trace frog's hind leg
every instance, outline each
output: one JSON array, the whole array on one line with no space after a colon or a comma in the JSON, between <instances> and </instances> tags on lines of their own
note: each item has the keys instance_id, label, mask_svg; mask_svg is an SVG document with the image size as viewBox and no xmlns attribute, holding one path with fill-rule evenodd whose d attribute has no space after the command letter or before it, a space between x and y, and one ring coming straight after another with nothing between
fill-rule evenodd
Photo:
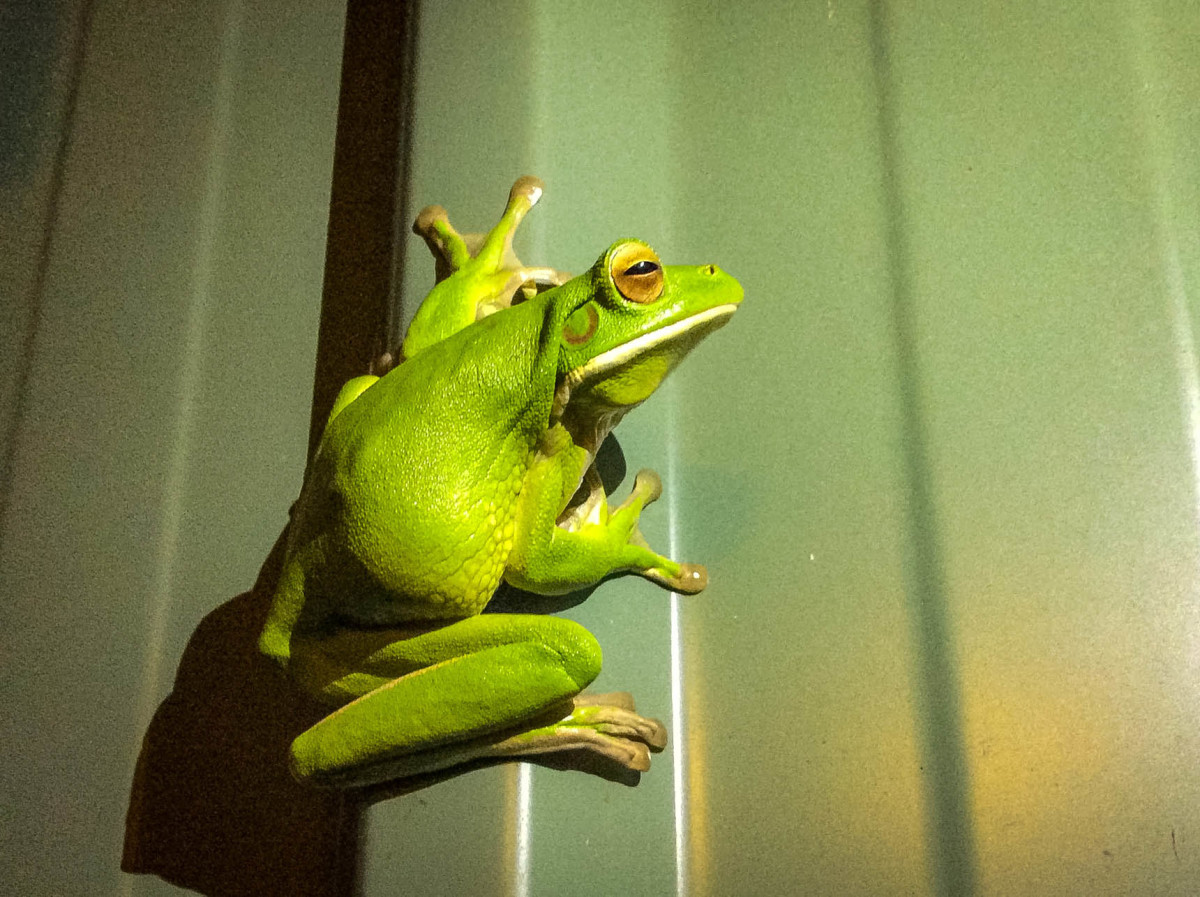
<instances>
[{"instance_id":1,"label":"frog's hind leg","mask_svg":"<svg viewBox=\"0 0 1200 897\"><path fill-rule=\"evenodd\" d=\"M664 750L667 740L666 728L657 720L643 717L636 713L632 700L626 692L607 695L580 695L538 720L519 728L449 745L441 749L416 753L384 761L371 770L371 779L366 784L425 774L468 762L518 759L585 751L608 760L634 773L649 770L651 753Z\"/></svg>"},{"instance_id":2,"label":"frog's hind leg","mask_svg":"<svg viewBox=\"0 0 1200 897\"><path fill-rule=\"evenodd\" d=\"M661 726L618 706L605 709L575 707L571 701L600 672L600 650L592 635L576 623L556 617L490 614L462 620L419 635L385 641L386 633L344 632L326 639L306 639L295 673L310 690L349 702L302 734L292 744L292 767L297 777L318 784L337 786L374 784L398 777L434 771L478 758L502 757L582 746L611 756L633 769L648 761L647 750L662 741ZM567 732L587 728L591 734ZM529 736L522 745L512 740Z\"/></svg>"}]
</instances>

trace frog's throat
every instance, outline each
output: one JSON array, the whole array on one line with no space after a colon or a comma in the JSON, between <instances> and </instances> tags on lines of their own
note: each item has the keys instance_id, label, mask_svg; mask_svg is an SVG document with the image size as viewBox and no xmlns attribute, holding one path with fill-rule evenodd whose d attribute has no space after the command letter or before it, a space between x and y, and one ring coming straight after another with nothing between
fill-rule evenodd
<instances>
[{"instance_id":1,"label":"frog's throat","mask_svg":"<svg viewBox=\"0 0 1200 897\"><path fill-rule=\"evenodd\" d=\"M555 391L552 420L556 421L561 419L574 389L592 379L603 374L664 343L672 341L684 333L711 322L721 326L737 309L737 304L722 304L682 319L674 323L647 333L598 355L566 374Z\"/></svg>"}]
</instances>

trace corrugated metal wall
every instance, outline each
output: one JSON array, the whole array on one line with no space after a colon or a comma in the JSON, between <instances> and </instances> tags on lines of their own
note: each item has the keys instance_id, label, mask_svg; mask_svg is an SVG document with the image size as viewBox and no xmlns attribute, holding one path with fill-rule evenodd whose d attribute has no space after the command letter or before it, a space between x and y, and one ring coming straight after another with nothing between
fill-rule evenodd
<instances>
[{"instance_id":1,"label":"corrugated metal wall","mask_svg":"<svg viewBox=\"0 0 1200 897\"><path fill-rule=\"evenodd\" d=\"M15 421L2 435L11 454L0 543L0 700L5 761L0 768L0 894L61 895L177 893L174 888L118 872L133 765L152 711L170 689L185 643L203 616L248 587L281 527L302 475L326 228L344 8L320 2L86 3L11 3L3 6L4 43L28 48L16 80L0 87L9 110L3 150L25 152L28 165L0 185L3 218L4 422ZM38 19L45 41L29 48L29 19Z\"/></svg>"},{"instance_id":2,"label":"corrugated metal wall","mask_svg":"<svg viewBox=\"0 0 1200 897\"><path fill-rule=\"evenodd\" d=\"M525 226L523 259L581 271L617 236L644 236L668 262L718 262L745 284L744 308L620 429L628 465L659 468L668 493L648 514L648 537L710 567L710 590L678 601L641 582L609 582L573 612L605 645L603 688L631 688L643 709L671 721L674 743L636 789L546 769L478 772L372 809L366 847L366 894L1193 894L1200 890L1200 515L1195 295L1200 264L1200 11L1187 2L582 4L531 2L428 4L422 14L412 204L441 203L465 230L491 223L517 173L542 175L548 192ZM0 564L10 749L5 803L30 822L14 836L23 894L109 891L115 882L124 789L148 699L160 696L189 630L207 609L246 585L280 522L301 470L340 45L339 17L313 3L288 17L253 3L179 15L173 30L129 27L101 2L85 63L22 406ZM414 245L407 294L420 295L432 274Z\"/></svg>"}]
</instances>

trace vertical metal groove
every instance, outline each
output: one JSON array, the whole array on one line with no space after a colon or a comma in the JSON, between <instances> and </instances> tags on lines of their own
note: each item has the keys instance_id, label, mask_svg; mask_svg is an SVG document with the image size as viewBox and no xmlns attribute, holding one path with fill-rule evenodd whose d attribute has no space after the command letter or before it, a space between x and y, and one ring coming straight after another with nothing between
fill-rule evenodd
<instances>
[{"instance_id":1,"label":"vertical metal groove","mask_svg":"<svg viewBox=\"0 0 1200 897\"><path fill-rule=\"evenodd\" d=\"M1155 96L1163 90L1164 80L1158 69L1150 31L1153 17L1146 0L1134 0L1129 5L1126 30L1131 72L1135 84L1142 86L1136 103L1139 126L1136 132L1143 138L1139 151L1148 188L1152 212L1152 241L1160 271L1174 345L1181 406L1192 471L1193 505L1196 525L1200 526L1200 364L1197 359L1196 340L1189 311L1187 289L1180 255L1175 212L1169 180L1170 162L1165 122L1171 122L1171 117L1155 107Z\"/></svg>"},{"instance_id":2,"label":"vertical metal groove","mask_svg":"<svg viewBox=\"0 0 1200 897\"><path fill-rule=\"evenodd\" d=\"M238 68L244 16L242 0L228 0L225 7L212 113L208 124L203 197L201 202L191 284L175 400L177 412L163 491L163 510L155 556L153 586L147 607L144 665L136 721L139 730L146 730L161 697L160 686L166 664L165 650L184 509L184 496L192 457L192 443L203 366L205 338L212 302L212 284L216 266L216 242L221 222L229 140L232 126L234 84ZM132 769L141 746L134 743Z\"/></svg>"},{"instance_id":3,"label":"vertical metal groove","mask_svg":"<svg viewBox=\"0 0 1200 897\"><path fill-rule=\"evenodd\" d=\"M309 456L314 452L337 393L349 378L365 373L384 350L393 321L400 319L392 307L405 239L402 201L407 186L399 182L408 172L409 129L413 103L414 62L405 56L416 48L417 0L349 0L347 7L322 302L314 378L314 397L310 423Z\"/></svg>"},{"instance_id":4,"label":"vertical metal groove","mask_svg":"<svg viewBox=\"0 0 1200 897\"><path fill-rule=\"evenodd\" d=\"M681 602L679 594L671 593L669 601L669 633L671 708L671 751L673 770L673 813L675 844L675 876L677 897L686 897L690 892L689 848L691 839L688 767L688 736L684 697L686 687L682 632ZM668 551L670 557L677 559L681 556L680 538L679 481L678 410L679 394L678 381L672 380L663 385L664 399L667 403L666 452L669 491L667 503Z\"/></svg>"},{"instance_id":5,"label":"vertical metal groove","mask_svg":"<svg viewBox=\"0 0 1200 897\"><path fill-rule=\"evenodd\" d=\"M420 30L420 0L408 0L401 12L406 18L403 28L405 42L401 54L403 67L399 114L400 128L396 178L396 194L397 214L393 222L394 271L390 286L388 305L388 338L385 350L398 358L403 335L403 321L412 316L405 315L405 305L402 293L407 263L408 231L412 217L410 190L413 156L413 135L415 131L415 115L418 41Z\"/></svg>"},{"instance_id":6,"label":"vertical metal groove","mask_svg":"<svg viewBox=\"0 0 1200 897\"><path fill-rule=\"evenodd\" d=\"M75 40L59 138L55 151L42 223L42 237L35 264L34 276L27 299L26 329L17 366L13 413L8 432L4 434L3 458L0 462L0 544L2 544L7 527L15 470L18 441L29 406L29 391L38 335L42 322L46 283L56 234L58 213L64 185L66 162L72 146L77 106L93 16L94 0L81 0L73 33Z\"/></svg>"},{"instance_id":7,"label":"vertical metal groove","mask_svg":"<svg viewBox=\"0 0 1200 897\"><path fill-rule=\"evenodd\" d=\"M928 437L920 396L921 377L917 355L909 245L905 230L907 216L899 183L902 162L888 28L890 24L885 0L873 0L870 9L871 52L877 101L882 174L882 194L886 247L892 290L892 314L901 418L903 478L908 502L906 525L906 587L914 642L919 741L926 803L927 855L935 893L947 897L969 897L976 889L975 852L968 769L963 741L958 676L948 615L948 597L927 445Z\"/></svg>"}]
</instances>

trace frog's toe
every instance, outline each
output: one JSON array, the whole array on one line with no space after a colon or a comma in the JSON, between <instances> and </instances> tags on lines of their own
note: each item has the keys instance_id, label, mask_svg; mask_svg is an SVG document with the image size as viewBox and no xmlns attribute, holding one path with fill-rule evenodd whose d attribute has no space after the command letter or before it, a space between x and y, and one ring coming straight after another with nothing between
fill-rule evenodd
<instances>
[{"instance_id":1,"label":"frog's toe","mask_svg":"<svg viewBox=\"0 0 1200 897\"><path fill-rule=\"evenodd\" d=\"M606 695L576 696L572 710L559 722L511 735L482 749L474 756L504 757L511 758L568 751L586 750L607 758L633 771L644 772L650 768L650 754L662 751L667 744L667 732L661 721L641 716L632 710L632 699L626 692Z\"/></svg>"},{"instance_id":2,"label":"frog's toe","mask_svg":"<svg viewBox=\"0 0 1200 897\"><path fill-rule=\"evenodd\" d=\"M648 505L661 497L663 490L662 482L660 476L652 469L645 468L638 471L636 475L632 494L642 496L644 505Z\"/></svg>"},{"instance_id":3,"label":"frog's toe","mask_svg":"<svg viewBox=\"0 0 1200 897\"><path fill-rule=\"evenodd\" d=\"M430 205L422 209L418 214L413 226L414 233L432 239L437 237L436 223L441 222L444 226L449 224L448 213L441 205Z\"/></svg>"},{"instance_id":4,"label":"frog's toe","mask_svg":"<svg viewBox=\"0 0 1200 897\"><path fill-rule=\"evenodd\" d=\"M665 748L667 741L667 730L659 720L642 716L633 711L614 704L597 704L593 705L577 705L572 712L560 725L569 729L587 728L606 736L644 744L652 751L659 752Z\"/></svg>"},{"instance_id":5,"label":"frog's toe","mask_svg":"<svg viewBox=\"0 0 1200 897\"><path fill-rule=\"evenodd\" d=\"M524 198L531 207L539 201L544 191L544 184L542 180L532 175L521 176L514 184L509 195L509 207Z\"/></svg>"},{"instance_id":6,"label":"frog's toe","mask_svg":"<svg viewBox=\"0 0 1200 897\"><path fill-rule=\"evenodd\" d=\"M573 743L563 746L569 749L585 749L617 763L634 772L647 772L651 766L651 749L643 742L619 737L615 737L590 729L585 729L578 732Z\"/></svg>"},{"instance_id":7,"label":"frog's toe","mask_svg":"<svg viewBox=\"0 0 1200 897\"><path fill-rule=\"evenodd\" d=\"M370 374L377 377L382 377L394 369L400 360L391 352L385 351L375 357L370 364L368 369Z\"/></svg>"},{"instance_id":8,"label":"frog's toe","mask_svg":"<svg viewBox=\"0 0 1200 897\"><path fill-rule=\"evenodd\" d=\"M656 568L652 568L642 572L644 577L673 592L690 595L699 593L705 589L708 583L708 575L705 565L684 563L679 565L680 571L678 575L672 576L664 570Z\"/></svg>"},{"instance_id":9,"label":"frog's toe","mask_svg":"<svg viewBox=\"0 0 1200 897\"><path fill-rule=\"evenodd\" d=\"M630 769L637 772L645 772L649 770L651 765L649 749L643 744L639 742L624 742L628 746L626 750L626 759L622 762Z\"/></svg>"}]
</instances>

